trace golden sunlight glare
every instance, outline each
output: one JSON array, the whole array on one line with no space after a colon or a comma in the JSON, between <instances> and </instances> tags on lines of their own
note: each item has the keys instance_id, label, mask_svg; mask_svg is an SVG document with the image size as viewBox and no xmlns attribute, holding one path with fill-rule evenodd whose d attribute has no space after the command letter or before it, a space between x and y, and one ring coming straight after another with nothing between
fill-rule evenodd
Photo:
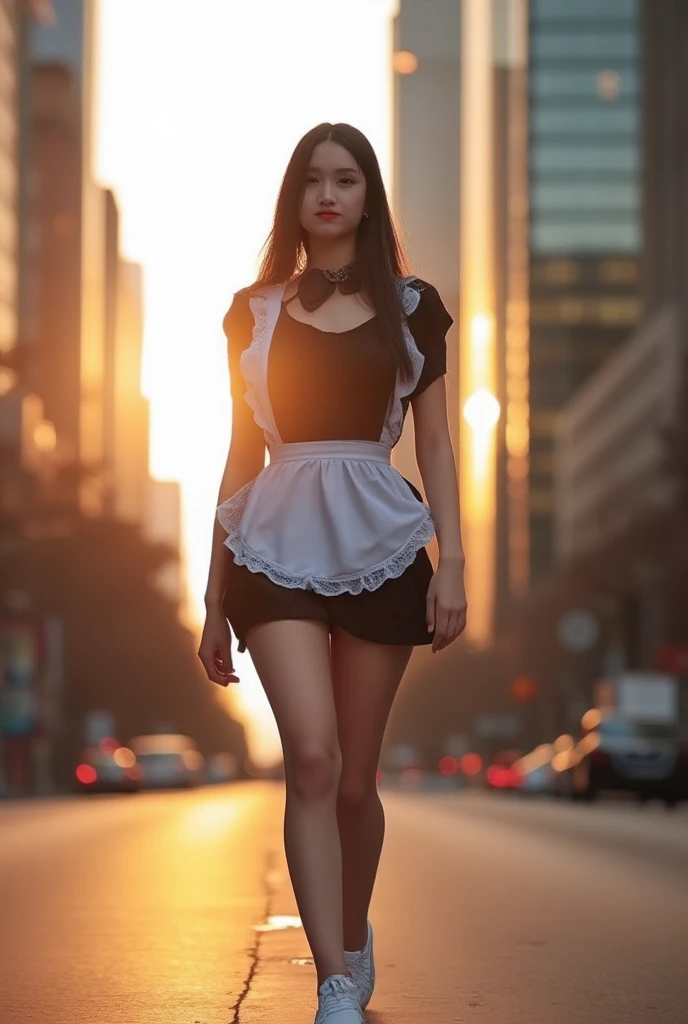
<instances>
[{"instance_id":1,"label":"golden sunlight glare","mask_svg":"<svg viewBox=\"0 0 688 1024\"><path fill-rule=\"evenodd\" d=\"M468 603L471 610L466 633L474 643L485 645L491 637L494 593L496 465L495 425L499 414L499 404L494 396L496 380L494 330L494 261L492 247L492 6L479 0L464 0L462 7L461 58L460 271L460 338L459 401L462 412L473 429L461 432L459 459L460 487L462 499L462 528L466 553L466 576Z\"/></svg>"},{"instance_id":2,"label":"golden sunlight glare","mask_svg":"<svg viewBox=\"0 0 688 1024\"><path fill-rule=\"evenodd\" d=\"M500 415L500 404L496 397L485 388L479 388L469 397L464 405L464 417L473 430L477 432L488 432L496 426Z\"/></svg>"}]
</instances>

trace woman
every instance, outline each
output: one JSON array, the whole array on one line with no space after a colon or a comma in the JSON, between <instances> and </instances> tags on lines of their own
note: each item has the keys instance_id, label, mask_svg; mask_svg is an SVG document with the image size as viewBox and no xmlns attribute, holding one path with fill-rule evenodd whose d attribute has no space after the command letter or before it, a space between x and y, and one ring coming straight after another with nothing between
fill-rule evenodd
<instances>
[{"instance_id":1,"label":"woman","mask_svg":"<svg viewBox=\"0 0 688 1024\"><path fill-rule=\"evenodd\" d=\"M232 667L230 622L242 650L248 649L275 716L283 748L286 784L285 849L296 900L317 969L318 1007L315 1024L358 1024L372 993L375 975L368 910L383 842L385 815L375 787L380 749L391 706L414 645L431 644L434 652L451 644L464 629L466 608L455 462L448 430L445 393L446 331L453 322L434 287L409 275L391 217L377 160L368 139L350 125L324 123L305 134L288 163L257 283L236 293L226 317L233 407L231 445L220 488L206 596L207 615L199 653L209 678L220 685L239 681ZM389 463L409 405L413 409L417 458L429 504ZM424 547L437 531L440 562L435 575Z\"/></svg>"}]
</instances>

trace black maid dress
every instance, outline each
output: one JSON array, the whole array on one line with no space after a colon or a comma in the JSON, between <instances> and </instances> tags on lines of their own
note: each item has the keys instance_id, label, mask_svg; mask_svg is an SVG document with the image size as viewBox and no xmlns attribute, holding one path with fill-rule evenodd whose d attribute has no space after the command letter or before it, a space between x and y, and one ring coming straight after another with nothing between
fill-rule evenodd
<instances>
[{"instance_id":1,"label":"black maid dress","mask_svg":"<svg viewBox=\"0 0 688 1024\"><path fill-rule=\"evenodd\" d=\"M376 316L344 332L328 332L294 319L283 301L269 348L268 388L275 421L283 442L342 440L379 440L396 377L396 367L390 354L379 342ZM414 560L399 577L387 579L378 589L326 596L307 589L282 587L263 574L237 564L229 551L222 607L243 652L246 648L245 633L257 623L288 619L318 620L368 642L395 645L426 645L434 639L426 624L426 595L433 571L426 549L421 547ZM408 316L408 326L425 362L415 390L403 402L405 414L410 402L446 371L446 334L453 321L434 286L417 278L409 283L421 293L417 308ZM222 325L227 337L232 401L245 404L245 387L238 361L252 339L253 321L247 288L236 293ZM418 500L423 498L409 481L405 481Z\"/></svg>"}]
</instances>

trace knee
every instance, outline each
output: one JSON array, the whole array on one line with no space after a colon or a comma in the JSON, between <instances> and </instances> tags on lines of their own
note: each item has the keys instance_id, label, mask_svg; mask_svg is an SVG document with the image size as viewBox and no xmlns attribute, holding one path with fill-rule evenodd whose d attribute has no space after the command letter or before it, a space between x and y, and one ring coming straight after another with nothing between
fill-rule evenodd
<instances>
[{"instance_id":1,"label":"knee","mask_svg":"<svg viewBox=\"0 0 688 1024\"><path fill-rule=\"evenodd\" d=\"M313 800L336 794L341 770L341 757L336 745L307 746L295 752L290 760L291 772L287 767L287 785L293 794L303 800Z\"/></svg>"},{"instance_id":2,"label":"knee","mask_svg":"<svg viewBox=\"0 0 688 1024\"><path fill-rule=\"evenodd\" d=\"M376 779L359 778L348 776L344 772L340 779L337 797L338 808L345 812L354 812L360 809L373 800L379 799L377 792Z\"/></svg>"}]
</instances>

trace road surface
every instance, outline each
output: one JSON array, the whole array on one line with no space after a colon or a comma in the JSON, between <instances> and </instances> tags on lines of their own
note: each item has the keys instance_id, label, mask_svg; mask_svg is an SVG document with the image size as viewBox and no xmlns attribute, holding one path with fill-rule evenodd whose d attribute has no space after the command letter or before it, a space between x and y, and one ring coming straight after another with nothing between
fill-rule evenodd
<instances>
[{"instance_id":1,"label":"road surface","mask_svg":"<svg viewBox=\"0 0 688 1024\"><path fill-rule=\"evenodd\" d=\"M683 1024L688 1018L688 812L601 803L592 807L466 794L382 791L387 815L387 838L371 914L376 930L378 987L366 1015L370 1024ZM0 1021L21 1024L313 1024L316 978L291 892L281 847L283 791L278 783L252 782L188 792L57 799L0 806Z\"/></svg>"}]
</instances>

